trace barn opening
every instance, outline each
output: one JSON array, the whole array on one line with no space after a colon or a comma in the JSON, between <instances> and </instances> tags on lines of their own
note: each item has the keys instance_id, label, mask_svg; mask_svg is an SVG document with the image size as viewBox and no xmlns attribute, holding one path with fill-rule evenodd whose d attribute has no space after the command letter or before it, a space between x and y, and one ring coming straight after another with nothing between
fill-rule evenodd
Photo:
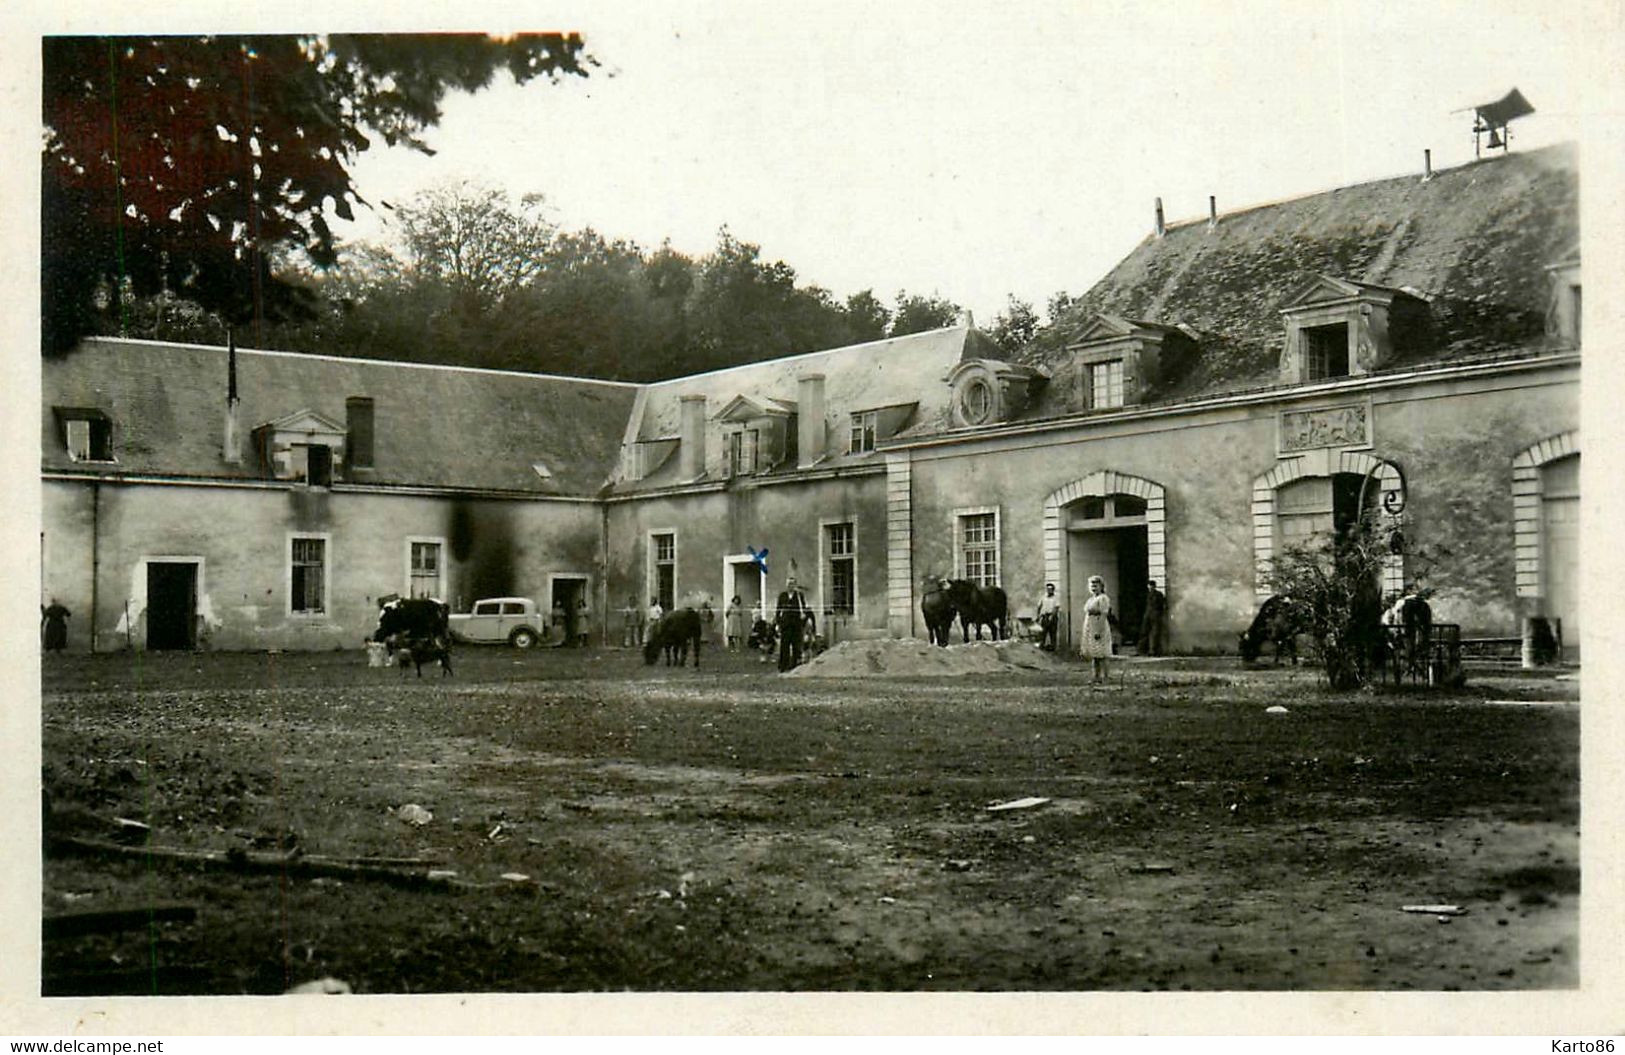
<instances>
[{"instance_id":1,"label":"barn opening","mask_svg":"<svg viewBox=\"0 0 1625 1055\"><path fill-rule=\"evenodd\" d=\"M1098 574L1103 580L1117 620L1113 638L1120 644L1136 643L1144 611L1149 571L1149 542L1146 498L1120 492L1083 497L1063 508L1067 543L1067 603L1070 649L1077 651L1083 620L1083 606L1089 597L1088 579Z\"/></svg>"},{"instance_id":2,"label":"barn opening","mask_svg":"<svg viewBox=\"0 0 1625 1055\"><path fill-rule=\"evenodd\" d=\"M1571 454L1541 466L1541 590L1548 619L1552 620L1554 631L1559 631L1566 658L1577 656L1579 641L1579 588L1578 565L1579 533L1579 454Z\"/></svg>"},{"instance_id":3,"label":"barn opening","mask_svg":"<svg viewBox=\"0 0 1625 1055\"><path fill-rule=\"evenodd\" d=\"M148 561L147 566L147 628L146 647L150 650L192 650L196 643L197 579L198 565L193 562L169 561Z\"/></svg>"}]
</instances>

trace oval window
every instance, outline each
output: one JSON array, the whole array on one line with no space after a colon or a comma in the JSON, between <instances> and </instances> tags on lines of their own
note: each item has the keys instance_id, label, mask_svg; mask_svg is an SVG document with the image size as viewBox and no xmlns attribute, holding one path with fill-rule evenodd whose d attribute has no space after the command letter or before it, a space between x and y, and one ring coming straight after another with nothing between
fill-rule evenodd
<instances>
[{"instance_id":1,"label":"oval window","mask_svg":"<svg viewBox=\"0 0 1625 1055\"><path fill-rule=\"evenodd\" d=\"M961 414L967 424L981 424L988 420L993 411L993 393L990 385L984 378L974 378L965 383L961 393L960 402Z\"/></svg>"}]
</instances>

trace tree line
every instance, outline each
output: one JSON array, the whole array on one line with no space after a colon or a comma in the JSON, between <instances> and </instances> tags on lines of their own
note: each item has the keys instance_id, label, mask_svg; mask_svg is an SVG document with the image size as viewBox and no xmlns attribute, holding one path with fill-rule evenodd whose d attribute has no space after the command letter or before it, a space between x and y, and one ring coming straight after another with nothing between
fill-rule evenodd
<instances>
[{"instance_id":1,"label":"tree line","mask_svg":"<svg viewBox=\"0 0 1625 1055\"><path fill-rule=\"evenodd\" d=\"M360 198L347 166L376 140L427 150L419 135L439 119L439 102L448 90L476 91L504 68L518 81L588 75L594 63L576 34L539 34L505 38L440 34L165 38L56 37L44 41L46 137L42 160L42 313L44 354L59 354L90 333L219 344L230 326L244 343L287 350L644 381L928 330L956 322L962 309L945 297L899 291L886 303L871 288L840 299L723 227L711 252L694 258L666 244L652 249L587 228L565 232L550 221L544 199L471 184L432 187L398 208ZM329 214L352 219L357 207L376 207L389 216L396 236L386 243L342 244L326 222ZM1011 354L1033 341L1041 329L1031 305L1013 298L985 331Z\"/></svg>"}]
</instances>

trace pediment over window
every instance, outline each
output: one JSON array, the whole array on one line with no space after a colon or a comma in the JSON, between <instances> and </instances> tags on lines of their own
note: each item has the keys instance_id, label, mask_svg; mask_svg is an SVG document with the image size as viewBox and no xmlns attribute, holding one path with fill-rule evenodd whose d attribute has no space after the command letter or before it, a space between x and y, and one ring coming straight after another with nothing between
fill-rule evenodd
<instances>
[{"instance_id":1,"label":"pediment over window","mask_svg":"<svg viewBox=\"0 0 1625 1055\"><path fill-rule=\"evenodd\" d=\"M1196 352L1196 342L1189 331L1172 326L1100 312L1091 318L1067 346L1079 405L1089 409L1106 409L1141 403L1171 370L1176 370Z\"/></svg>"},{"instance_id":2,"label":"pediment over window","mask_svg":"<svg viewBox=\"0 0 1625 1055\"><path fill-rule=\"evenodd\" d=\"M768 397L758 400L741 394L734 397L712 419L723 423L742 424L767 418L781 418L793 415L798 407L795 402Z\"/></svg>"}]
</instances>

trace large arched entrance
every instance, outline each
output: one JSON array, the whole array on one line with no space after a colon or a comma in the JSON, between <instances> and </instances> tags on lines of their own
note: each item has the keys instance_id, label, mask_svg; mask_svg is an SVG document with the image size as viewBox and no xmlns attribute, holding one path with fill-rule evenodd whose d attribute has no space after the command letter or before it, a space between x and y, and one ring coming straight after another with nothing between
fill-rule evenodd
<instances>
[{"instance_id":1,"label":"large arched entrance","mask_svg":"<svg viewBox=\"0 0 1625 1055\"><path fill-rule=\"evenodd\" d=\"M1271 571L1275 554L1289 546L1309 542L1315 535L1343 530L1359 517L1359 497L1363 489L1367 508L1395 520L1406 500L1404 479L1396 465L1360 451L1343 451L1317 461L1305 456L1289 458L1255 480L1253 491L1255 594L1260 603L1273 593ZM1395 553L1384 560L1379 587L1385 595L1397 594L1404 588L1404 556Z\"/></svg>"},{"instance_id":2,"label":"large arched entrance","mask_svg":"<svg viewBox=\"0 0 1625 1055\"><path fill-rule=\"evenodd\" d=\"M1105 470L1069 483L1045 498L1044 510L1045 581L1055 583L1063 602L1059 633L1068 651L1076 651L1083 602L1088 598L1087 578L1099 574L1106 582L1106 590L1113 599L1122 633L1131 640L1138 637L1148 581L1155 581L1162 591L1168 591L1165 530L1165 490L1161 485L1137 476Z\"/></svg>"},{"instance_id":3,"label":"large arched entrance","mask_svg":"<svg viewBox=\"0 0 1625 1055\"><path fill-rule=\"evenodd\" d=\"M1554 628L1560 628L1565 651L1576 649L1579 643L1579 474L1580 448L1578 431L1571 431L1548 438L1519 453L1513 460L1513 489L1517 595L1530 605L1525 614L1541 615L1554 621Z\"/></svg>"}]
</instances>

